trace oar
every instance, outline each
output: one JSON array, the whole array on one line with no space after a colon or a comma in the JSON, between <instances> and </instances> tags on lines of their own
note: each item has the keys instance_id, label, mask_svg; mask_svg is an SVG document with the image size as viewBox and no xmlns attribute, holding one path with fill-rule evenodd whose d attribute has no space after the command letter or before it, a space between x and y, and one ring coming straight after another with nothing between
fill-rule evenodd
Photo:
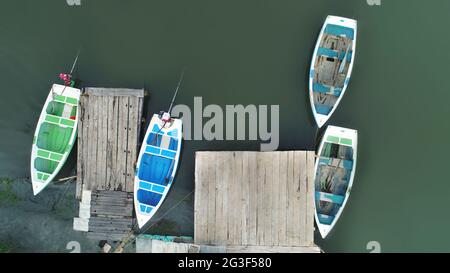
<instances>
[{"instance_id":1,"label":"oar","mask_svg":"<svg viewBox=\"0 0 450 273\"><path fill-rule=\"evenodd\" d=\"M344 58L340 65L339 70L339 74L343 73L345 68L346 63L348 54L350 49L351 44L349 44L345 54L344 57Z\"/></svg>"}]
</instances>

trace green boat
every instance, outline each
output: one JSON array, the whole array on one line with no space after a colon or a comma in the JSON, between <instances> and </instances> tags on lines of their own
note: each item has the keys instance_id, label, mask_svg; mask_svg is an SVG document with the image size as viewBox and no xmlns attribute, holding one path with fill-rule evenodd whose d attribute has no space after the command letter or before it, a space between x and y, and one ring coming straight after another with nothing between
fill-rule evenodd
<instances>
[{"instance_id":1,"label":"green boat","mask_svg":"<svg viewBox=\"0 0 450 273\"><path fill-rule=\"evenodd\" d=\"M81 91L78 89L62 85L54 84L51 89L44 106L37 124L33 141L31 157L31 178L34 195L40 193L56 176L66 161L76 139L78 120L78 107Z\"/></svg>"}]
</instances>

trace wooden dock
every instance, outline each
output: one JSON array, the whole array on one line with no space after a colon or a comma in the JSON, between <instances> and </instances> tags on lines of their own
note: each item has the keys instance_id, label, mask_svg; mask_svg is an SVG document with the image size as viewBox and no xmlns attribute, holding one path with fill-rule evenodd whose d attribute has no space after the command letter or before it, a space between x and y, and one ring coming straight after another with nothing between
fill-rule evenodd
<instances>
[{"instance_id":1,"label":"wooden dock","mask_svg":"<svg viewBox=\"0 0 450 273\"><path fill-rule=\"evenodd\" d=\"M88 232L89 237L97 239L115 240L129 232L132 225L133 199L135 165L138 153L138 142L141 126L141 121L143 106L144 90L129 89L85 88L80 101L80 116L78 132L77 185L76 196L80 201L80 217L74 219L74 229ZM108 233L113 235L107 237Z\"/></svg>"},{"instance_id":2,"label":"wooden dock","mask_svg":"<svg viewBox=\"0 0 450 273\"><path fill-rule=\"evenodd\" d=\"M314 191L313 176L315 152L311 151L291 151L287 152L196 152L195 181L195 216L194 239L196 245L222 246L228 252L320 252L319 248L314 245Z\"/></svg>"},{"instance_id":3,"label":"wooden dock","mask_svg":"<svg viewBox=\"0 0 450 273\"><path fill-rule=\"evenodd\" d=\"M82 190L107 190L133 192L134 169L138 151L138 141L140 129L143 105L144 90L124 89L86 88L80 100L80 116L78 132L77 196L80 200Z\"/></svg>"}]
</instances>

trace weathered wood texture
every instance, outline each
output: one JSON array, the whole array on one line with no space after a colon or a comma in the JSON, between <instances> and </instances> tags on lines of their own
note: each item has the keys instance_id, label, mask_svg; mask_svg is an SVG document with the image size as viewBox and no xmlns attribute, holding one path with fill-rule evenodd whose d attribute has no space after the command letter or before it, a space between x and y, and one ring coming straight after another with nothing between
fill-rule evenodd
<instances>
[{"instance_id":1,"label":"weathered wood texture","mask_svg":"<svg viewBox=\"0 0 450 273\"><path fill-rule=\"evenodd\" d=\"M133 211L133 197L132 193L113 191L93 191L91 197L90 215L87 237L93 239L100 240L121 241L131 230L133 226L132 209Z\"/></svg>"},{"instance_id":2,"label":"weathered wood texture","mask_svg":"<svg viewBox=\"0 0 450 273\"><path fill-rule=\"evenodd\" d=\"M311 151L289 151L287 152L197 152L195 168L195 222L194 231L196 244L201 244L225 246L304 247L315 247L313 237L314 227L313 174L315 153ZM275 248L275 250L282 249L288 250L288 248Z\"/></svg>"},{"instance_id":3,"label":"weathered wood texture","mask_svg":"<svg viewBox=\"0 0 450 273\"><path fill-rule=\"evenodd\" d=\"M77 198L80 199L82 190L105 190L133 192L133 179L138 150L138 142L143 104L144 90L93 88L86 88L80 100L80 120L78 132L77 187Z\"/></svg>"}]
</instances>

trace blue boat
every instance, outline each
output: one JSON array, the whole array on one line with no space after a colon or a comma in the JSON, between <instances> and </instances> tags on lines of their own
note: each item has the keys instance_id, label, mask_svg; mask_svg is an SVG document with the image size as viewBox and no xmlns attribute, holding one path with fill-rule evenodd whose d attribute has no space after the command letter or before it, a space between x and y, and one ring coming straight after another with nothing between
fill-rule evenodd
<instances>
[{"instance_id":1,"label":"blue boat","mask_svg":"<svg viewBox=\"0 0 450 273\"><path fill-rule=\"evenodd\" d=\"M137 221L140 229L151 219L163 202L167 195L171 187L175 177L180 156L182 137L182 120L171 118L168 112L160 115L156 114L153 116L145 136L140 152L137 163L134 188L134 201Z\"/></svg>"}]
</instances>

